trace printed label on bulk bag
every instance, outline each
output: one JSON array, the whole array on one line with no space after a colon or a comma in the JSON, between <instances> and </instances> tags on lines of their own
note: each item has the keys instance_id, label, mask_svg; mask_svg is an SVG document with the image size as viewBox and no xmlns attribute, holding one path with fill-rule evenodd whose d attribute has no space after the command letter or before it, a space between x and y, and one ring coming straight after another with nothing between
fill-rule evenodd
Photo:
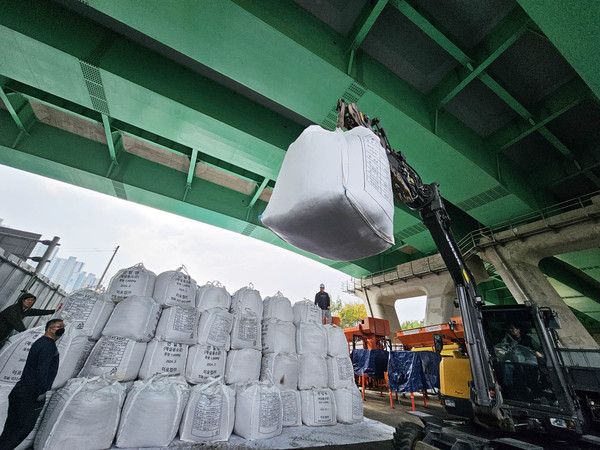
<instances>
[{"instance_id":1,"label":"printed label on bulk bag","mask_svg":"<svg viewBox=\"0 0 600 450\"><path fill-rule=\"evenodd\" d=\"M220 392L212 395L202 395L198 400L194 415L194 419L191 432L195 436L205 438L209 438L219 435L221 432L220 427L224 395Z\"/></svg>"}]
</instances>

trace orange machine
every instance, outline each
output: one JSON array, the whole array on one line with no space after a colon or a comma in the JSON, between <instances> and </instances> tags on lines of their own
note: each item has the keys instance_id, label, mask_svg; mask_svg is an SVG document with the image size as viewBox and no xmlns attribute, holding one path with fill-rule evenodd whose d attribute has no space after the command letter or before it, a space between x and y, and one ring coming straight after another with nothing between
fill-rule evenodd
<instances>
[{"instance_id":1,"label":"orange machine","mask_svg":"<svg viewBox=\"0 0 600 450\"><path fill-rule=\"evenodd\" d=\"M434 335L441 335L444 346L448 345L464 343L464 333L461 316L451 317L450 322L437 325L425 326L409 330L404 330L396 332L396 338L402 343L404 350L412 350L425 349L433 351L434 339Z\"/></svg>"},{"instance_id":2,"label":"orange machine","mask_svg":"<svg viewBox=\"0 0 600 450\"><path fill-rule=\"evenodd\" d=\"M390 334L390 328L389 321L384 319L378 319L370 317L363 317L360 321L357 327L343 329L347 340L351 348L355 348L357 342L361 342L364 349L385 349L388 337Z\"/></svg>"}]
</instances>

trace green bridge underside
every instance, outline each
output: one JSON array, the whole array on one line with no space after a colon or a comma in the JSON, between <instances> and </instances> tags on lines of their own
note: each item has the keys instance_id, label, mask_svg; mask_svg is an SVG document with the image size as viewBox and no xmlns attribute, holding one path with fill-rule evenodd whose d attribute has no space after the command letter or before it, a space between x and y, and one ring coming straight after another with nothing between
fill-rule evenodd
<instances>
[{"instance_id":1,"label":"green bridge underside","mask_svg":"<svg viewBox=\"0 0 600 450\"><path fill-rule=\"evenodd\" d=\"M394 220L396 246L380 255L353 262L326 261L286 245L258 221L274 186L287 148L307 125L315 123L331 128L335 121L334 108L340 96L353 101L367 114L380 117L394 148L402 150L426 182L438 181L454 220L455 233L460 237L481 224L491 225L556 202L551 187L572 176L584 175L599 187L592 170L598 165L600 151L579 159L544 126L571 108L599 95L597 47L600 37L590 14L569 9L566 16L557 1L548 9L539 1L523 0L467 54L429 17L404 1L367 2L349 32L343 36L292 1L245 1L190 2L89 0L56 2L36 0L28 2L1 1L0 23L0 163L228 229L294 251L357 277L435 252L434 243L414 213L397 206ZM529 110L506 91L485 70L535 23L535 31L546 35L579 74ZM393 13L403 15L457 65L427 94L405 81L361 48L379 17ZM488 87L515 116L485 137L443 109L475 80ZM502 151L533 133L540 133L554 150L544 165L528 173ZM585 34L578 47L573 46L574 31Z\"/></svg>"}]
</instances>

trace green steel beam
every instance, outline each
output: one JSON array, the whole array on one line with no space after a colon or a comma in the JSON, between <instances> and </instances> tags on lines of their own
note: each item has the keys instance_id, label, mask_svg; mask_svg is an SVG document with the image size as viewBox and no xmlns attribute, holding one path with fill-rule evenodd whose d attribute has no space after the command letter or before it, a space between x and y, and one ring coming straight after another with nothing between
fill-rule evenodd
<instances>
[{"instance_id":1,"label":"green steel beam","mask_svg":"<svg viewBox=\"0 0 600 450\"><path fill-rule=\"evenodd\" d=\"M470 66L474 61L439 30L426 19L415 9L408 3L404 0L390 0L390 4L394 6L414 24L418 27L463 66Z\"/></svg>"},{"instance_id":2,"label":"green steel beam","mask_svg":"<svg viewBox=\"0 0 600 450\"><path fill-rule=\"evenodd\" d=\"M520 118L516 119L495 132L487 139L492 148L496 148L503 150L513 145L527 136L579 104L584 100L593 96L590 90L580 78L576 78L562 86L552 93L538 104L533 112L534 125L524 121Z\"/></svg>"},{"instance_id":3,"label":"green steel beam","mask_svg":"<svg viewBox=\"0 0 600 450\"><path fill-rule=\"evenodd\" d=\"M520 38L526 30L530 19L521 8L517 7L500 23L491 32L476 48L473 53L473 62L462 65L456 70L448 74L432 91L429 95L430 103L437 109L441 108L451 100L474 79L478 76L489 66L506 50Z\"/></svg>"},{"instance_id":4,"label":"green steel beam","mask_svg":"<svg viewBox=\"0 0 600 450\"><path fill-rule=\"evenodd\" d=\"M560 161L548 161L545 166L532 172L531 175L532 181L541 187L548 186L553 186L581 175L589 174L593 170L600 167L600 149L596 149L588 152L579 159L578 162L572 161L568 164L565 164L564 160Z\"/></svg>"},{"instance_id":5,"label":"green steel beam","mask_svg":"<svg viewBox=\"0 0 600 450\"><path fill-rule=\"evenodd\" d=\"M31 136L14 149L7 146L19 132L8 112L0 110L0 129L4 130L0 135L0 163L113 196L117 196L227 229L240 233L251 225L251 231L247 235L292 251L330 266L337 266L338 262L328 261L294 248L282 241L273 233L262 226L258 219L246 220L246 196L201 179L193 180L199 189L190 191L186 203L180 200L180 185L186 178L186 174L129 153L121 154L122 161L111 180L105 177L103 168L110 164L110 157L106 151L105 145L41 123L36 123L30 130ZM381 269L376 259L368 259L354 263L344 264L342 270L350 276L361 276ZM267 205L262 201L260 205L261 211Z\"/></svg>"},{"instance_id":6,"label":"green steel beam","mask_svg":"<svg viewBox=\"0 0 600 450\"><path fill-rule=\"evenodd\" d=\"M532 117L532 114L516 99L504 88L490 76L484 72L479 75L479 79L512 109L524 119L528 121L531 125L535 125L535 122Z\"/></svg>"},{"instance_id":7,"label":"green steel beam","mask_svg":"<svg viewBox=\"0 0 600 450\"><path fill-rule=\"evenodd\" d=\"M185 201L188 193L192 188L192 183L194 175L197 162L198 154L198 148L193 148L189 163L189 167L187 177L185 190L184 195L182 200Z\"/></svg>"},{"instance_id":8,"label":"green steel beam","mask_svg":"<svg viewBox=\"0 0 600 450\"><path fill-rule=\"evenodd\" d=\"M540 270L548 276L556 280L595 302L600 304L600 283L587 275L582 271L554 257L549 257L540 261L539 266Z\"/></svg>"},{"instance_id":9,"label":"green steel beam","mask_svg":"<svg viewBox=\"0 0 600 450\"><path fill-rule=\"evenodd\" d=\"M0 87L0 98L6 107L12 118L15 123L21 131L27 135L29 134L18 113L15 109L7 95L1 85Z\"/></svg>"},{"instance_id":10,"label":"green steel beam","mask_svg":"<svg viewBox=\"0 0 600 450\"><path fill-rule=\"evenodd\" d=\"M600 98L600 57L600 28L599 24L600 12L600 2L593 0L581 0L575 2L571 0L517 0L520 5L539 27L552 43L571 65L588 85L596 97Z\"/></svg>"},{"instance_id":11,"label":"green steel beam","mask_svg":"<svg viewBox=\"0 0 600 450\"><path fill-rule=\"evenodd\" d=\"M113 137L110 124L110 118L105 114L101 114L102 120L103 125L105 133L111 161L110 165L107 172L107 177L109 177L114 167L118 166L118 163L114 144Z\"/></svg>"},{"instance_id":12,"label":"green steel beam","mask_svg":"<svg viewBox=\"0 0 600 450\"><path fill-rule=\"evenodd\" d=\"M251 209L257 201L264 190L267 186L267 185L270 180L267 178L265 178L256 191L252 198L247 207L249 209Z\"/></svg>"},{"instance_id":13,"label":"green steel beam","mask_svg":"<svg viewBox=\"0 0 600 450\"><path fill-rule=\"evenodd\" d=\"M367 3L364 16L358 19L350 39L350 43L346 52L352 52L359 48L366 36L387 4L389 0L377 0L376 4L370 9L369 4Z\"/></svg>"}]
</instances>

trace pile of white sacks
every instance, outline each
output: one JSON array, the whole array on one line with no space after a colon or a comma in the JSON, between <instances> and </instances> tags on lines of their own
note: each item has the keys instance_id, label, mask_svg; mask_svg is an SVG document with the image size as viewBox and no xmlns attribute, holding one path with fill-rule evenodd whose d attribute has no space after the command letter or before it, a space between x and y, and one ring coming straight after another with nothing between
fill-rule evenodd
<instances>
[{"instance_id":1,"label":"pile of white sacks","mask_svg":"<svg viewBox=\"0 0 600 450\"><path fill-rule=\"evenodd\" d=\"M66 321L67 331L57 342L60 358L59 371L35 429L19 448L23 449L33 444L35 449L88 449L109 448L113 442L119 447L165 447L178 435L182 441L203 443L228 440L232 432L249 440L270 438L279 435L285 426L318 426L361 421L363 416L362 398L355 384L345 336L339 327L321 325L321 311L308 301L293 304L280 293L263 299L252 285L240 289L232 295L216 281L198 288L183 267L157 275L139 264L117 272L105 294L85 290L72 293L55 316ZM0 352L0 430L4 425L8 403L8 393L19 379L32 343L44 333L43 326L14 335Z\"/></svg>"}]
</instances>

